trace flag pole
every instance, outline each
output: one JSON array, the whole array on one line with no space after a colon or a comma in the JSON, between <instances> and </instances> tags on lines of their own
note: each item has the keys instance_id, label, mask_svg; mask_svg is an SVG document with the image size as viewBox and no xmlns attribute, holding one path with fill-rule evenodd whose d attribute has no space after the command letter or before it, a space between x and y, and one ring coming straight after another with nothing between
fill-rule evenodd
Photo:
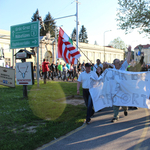
<instances>
[{"instance_id":1,"label":"flag pole","mask_svg":"<svg viewBox=\"0 0 150 150\"><path fill-rule=\"evenodd\" d=\"M77 49L78 49L83 53L86 58L92 63L90 59L85 55L87 54L84 54L84 52L77 46L78 45L74 43L76 42L72 42L76 45Z\"/></svg>"}]
</instances>

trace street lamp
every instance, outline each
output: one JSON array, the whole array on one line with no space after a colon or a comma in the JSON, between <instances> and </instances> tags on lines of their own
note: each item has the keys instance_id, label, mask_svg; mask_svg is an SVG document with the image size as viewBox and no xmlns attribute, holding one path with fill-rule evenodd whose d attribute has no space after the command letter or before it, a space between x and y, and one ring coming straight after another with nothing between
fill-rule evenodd
<instances>
[{"instance_id":1,"label":"street lamp","mask_svg":"<svg viewBox=\"0 0 150 150\"><path fill-rule=\"evenodd\" d=\"M104 32L104 63L105 61L105 33L110 31L112 30L108 30Z\"/></svg>"}]
</instances>

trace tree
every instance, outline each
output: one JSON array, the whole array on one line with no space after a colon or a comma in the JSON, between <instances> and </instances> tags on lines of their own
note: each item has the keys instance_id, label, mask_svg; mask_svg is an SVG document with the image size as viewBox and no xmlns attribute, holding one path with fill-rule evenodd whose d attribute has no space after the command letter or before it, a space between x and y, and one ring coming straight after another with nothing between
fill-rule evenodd
<instances>
[{"instance_id":1,"label":"tree","mask_svg":"<svg viewBox=\"0 0 150 150\"><path fill-rule=\"evenodd\" d=\"M76 28L74 28L72 32L71 37L72 41L76 41Z\"/></svg>"},{"instance_id":2,"label":"tree","mask_svg":"<svg viewBox=\"0 0 150 150\"><path fill-rule=\"evenodd\" d=\"M146 35L150 34L150 13L149 6L150 2L147 0L118 0L119 7L117 15L118 18L116 19L118 22L118 24L117 25L121 28L119 29L125 30L126 33L128 33L133 29L137 28L139 29L139 33L146 33Z\"/></svg>"},{"instance_id":3,"label":"tree","mask_svg":"<svg viewBox=\"0 0 150 150\"><path fill-rule=\"evenodd\" d=\"M110 42L109 46L111 46L117 49L126 50L126 43L125 45L124 41L121 41L123 40L119 37Z\"/></svg>"},{"instance_id":4,"label":"tree","mask_svg":"<svg viewBox=\"0 0 150 150\"><path fill-rule=\"evenodd\" d=\"M94 43L94 45L98 45L96 40Z\"/></svg>"},{"instance_id":5,"label":"tree","mask_svg":"<svg viewBox=\"0 0 150 150\"><path fill-rule=\"evenodd\" d=\"M41 28L40 31L40 35L45 36L46 34L46 32L47 34L49 30L50 31L51 37L55 37L55 29L56 25L54 24L56 24L50 13L48 11L48 13L45 18L44 21L44 23L45 31L44 28ZM49 20L51 21L46 21Z\"/></svg>"},{"instance_id":6,"label":"tree","mask_svg":"<svg viewBox=\"0 0 150 150\"><path fill-rule=\"evenodd\" d=\"M38 8L35 13L33 15L31 19L32 23L34 21L37 21L39 18L39 13Z\"/></svg>"},{"instance_id":7,"label":"tree","mask_svg":"<svg viewBox=\"0 0 150 150\"><path fill-rule=\"evenodd\" d=\"M40 20L40 22L40 36L42 32L41 31L44 31L45 29L44 24L45 23L41 22L42 20L41 16L39 14L38 8L35 13L33 15L31 19L32 22Z\"/></svg>"},{"instance_id":8,"label":"tree","mask_svg":"<svg viewBox=\"0 0 150 150\"><path fill-rule=\"evenodd\" d=\"M87 29L83 26L85 25L82 25L79 35L79 42L88 43L88 39L87 41L88 38L86 30Z\"/></svg>"}]
</instances>

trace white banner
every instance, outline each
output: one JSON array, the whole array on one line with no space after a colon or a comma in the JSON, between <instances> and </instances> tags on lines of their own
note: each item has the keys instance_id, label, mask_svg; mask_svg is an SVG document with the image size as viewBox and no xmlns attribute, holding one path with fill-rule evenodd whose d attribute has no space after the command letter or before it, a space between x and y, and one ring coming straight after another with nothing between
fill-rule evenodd
<instances>
[{"instance_id":1,"label":"white banner","mask_svg":"<svg viewBox=\"0 0 150 150\"><path fill-rule=\"evenodd\" d=\"M150 72L130 72L112 69L106 69L101 76L97 79L93 77L91 77L90 89L90 93L93 101L93 105L96 112L97 111L103 108L108 107L112 107L112 105L121 106L131 106L135 107L148 108L150 109L150 98L149 100L150 94Z\"/></svg>"}]
</instances>

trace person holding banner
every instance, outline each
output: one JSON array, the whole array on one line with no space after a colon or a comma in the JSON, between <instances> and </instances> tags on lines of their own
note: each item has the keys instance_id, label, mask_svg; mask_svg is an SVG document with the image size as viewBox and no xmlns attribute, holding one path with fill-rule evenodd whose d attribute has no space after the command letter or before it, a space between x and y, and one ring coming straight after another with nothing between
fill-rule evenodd
<instances>
[{"instance_id":1,"label":"person holding banner","mask_svg":"<svg viewBox=\"0 0 150 150\"><path fill-rule=\"evenodd\" d=\"M131 55L131 46L129 46L128 49L128 53L127 58L122 65L121 62L119 59L115 59L113 62L114 66L114 69L121 70L127 71L126 70L129 64ZM121 106L117 106L113 105L114 114L114 118L110 121L113 122L114 122L118 121L119 117L119 107ZM126 107L122 107L124 110L124 115L127 116L128 114L127 110L129 109ZM120 100L121 102L121 99Z\"/></svg>"},{"instance_id":2,"label":"person holding banner","mask_svg":"<svg viewBox=\"0 0 150 150\"><path fill-rule=\"evenodd\" d=\"M102 66L100 59L97 59L97 63L94 65L93 70L95 73L97 68L99 65L102 69L103 68L103 64Z\"/></svg>"},{"instance_id":3,"label":"person holding banner","mask_svg":"<svg viewBox=\"0 0 150 150\"><path fill-rule=\"evenodd\" d=\"M91 106L92 100L92 99L89 92L90 84L90 77L93 76L97 77L96 73L93 71L91 71L91 65L90 63L86 63L85 66L85 71L80 74L78 79L77 86L77 92L78 96L80 93L79 89L82 82L83 93L83 97L85 102L85 104L87 107L87 112L86 123L89 124L91 119L89 118L94 114L94 110L92 108L92 104Z\"/></svg>"}]
</instances>

